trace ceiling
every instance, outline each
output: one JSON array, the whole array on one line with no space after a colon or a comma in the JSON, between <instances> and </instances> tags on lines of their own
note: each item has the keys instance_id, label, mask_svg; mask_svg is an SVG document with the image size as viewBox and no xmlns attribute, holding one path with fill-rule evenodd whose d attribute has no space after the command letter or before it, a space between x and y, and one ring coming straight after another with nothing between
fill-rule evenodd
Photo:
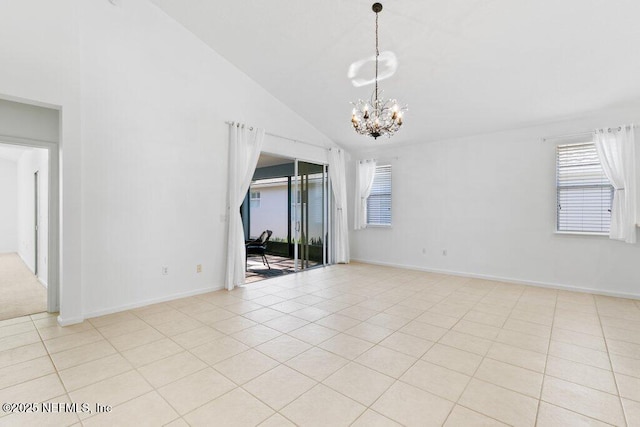
<instances>
[{"instance_id":1,"label":"ceiling","mask_svg":"<svg viewBox=\"0 0 640 427\"><path fill-rule=\"evenodd\" d=\"M640 107L640 51L635 46L640 37L640 3L636 0L536 0L393 0L383 2L384 8L380 15L380 50L394 52L399 62L395 74L380 84L386 95L409 105L403 129L390 140L378 140L375 144L397 144L429 141L522 127L575 118L614 107ZM151 0L158 6L297 113L340 145L354 149L372 146L372 140L355 134L350 126L351 101L371 96L372 86L355 88L347 76L349 65L374 54L374 14L371 10L372 0L274 0L270 1L250 0L227 2L207 0ZM363 78L372 78L374 66L370 63L358 75Z\"/></svg>"}]
</instances>

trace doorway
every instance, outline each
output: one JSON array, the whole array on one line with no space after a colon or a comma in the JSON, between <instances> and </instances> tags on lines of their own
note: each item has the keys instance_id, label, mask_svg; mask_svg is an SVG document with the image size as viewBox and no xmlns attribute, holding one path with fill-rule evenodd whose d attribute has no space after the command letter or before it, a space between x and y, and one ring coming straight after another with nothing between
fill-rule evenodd
<instances>
[{"instance_id":1,"label":"doorway","mask_svg":"<svg viewBox=\"0 0 640 427\"><path fill-rule=\"evenodd\" d=\"M259 160L248 192L241 210L246 241L252 241L268 230L272 232L265 246L265 256L248 255L247 261L246 278L247 283L298 272L312 268L327 265L328 231L328 172L327 165L262 153Z\"/></svg>"}]
</instances>

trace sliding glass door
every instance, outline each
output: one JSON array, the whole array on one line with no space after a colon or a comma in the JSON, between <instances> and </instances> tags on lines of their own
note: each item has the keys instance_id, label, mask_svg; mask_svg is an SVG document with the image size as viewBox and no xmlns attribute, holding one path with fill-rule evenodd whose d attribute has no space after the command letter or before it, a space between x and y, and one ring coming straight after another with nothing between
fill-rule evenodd
<instances>
[{"instance_id":1,"label":"sliding glass door","mask_svg":"<svg viewBox=\"0 0 640 427\"><path fill-rule=\"evenodd\" d=\"M292 204L293 220L291 225L294 238L294 250L295 270L298 271L327 264L327 218L328 182L327 166L296 160L294 180L292 192Z\"/></svg>"}]
</instances>

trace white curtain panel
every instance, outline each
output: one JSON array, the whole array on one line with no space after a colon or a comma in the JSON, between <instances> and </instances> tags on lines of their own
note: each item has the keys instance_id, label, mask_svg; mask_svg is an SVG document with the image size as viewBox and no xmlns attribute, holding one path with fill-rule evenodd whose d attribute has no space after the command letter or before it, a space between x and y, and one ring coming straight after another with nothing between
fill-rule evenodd
<instances>
[{"instance_id":1,"label":"white curtain panel","mask_svg":"<svg viewBox=\"0 0 640 427\"><path fill-rule=\"evenodd\" d=\"M376 165L376 160L362 160L357 163L356 180L354 223L355 230L363 229L366 228L367 222L367 199L370 195L375 175Z\"/></svg>"},{"instance_id":2,"label":"white curtain panel","mask_svg":"<svg viewBox=\"0 0 640 427\"><path fill-rule=\"evenodd\" d=\"M610 238L624 241L631 244L636 243L636 185L634 128L632 124L611 129L596 129L595 134L595 146L604 171L614 188L614 195L611 218Z\"/></svg>"},{"instance_id":3,"label":"white curtain panel","mask_svg":"<svg viewBox=\"0 0 640 427\"><path fill-rule=\"evenodd\" d=\"M335 210L334 214L335 220L335 263L349 263L350 260L348 234L347 212L346 175L345 156L343 150L336 148L331 148L329 152L329 171L331 178L331 184L335 201Z\"/></svg>"},{"instance_id":4,"label":"white curtain panel","mask_svg":"<svg viewBox=\"0 0 640 427\"><path fill-rule=\"evenodd\" d=\"M251 128L244 125L232 124L229 128L229 165L228 188L228 210L227 214L228 220L227 271L225 285L228 290L232 290L235 286L242 286L245 282L245 273L246 253L242 220L240 213L240 208L248 190L254 173L264 140L265 130Z\"/></svg>"}]
</instances>

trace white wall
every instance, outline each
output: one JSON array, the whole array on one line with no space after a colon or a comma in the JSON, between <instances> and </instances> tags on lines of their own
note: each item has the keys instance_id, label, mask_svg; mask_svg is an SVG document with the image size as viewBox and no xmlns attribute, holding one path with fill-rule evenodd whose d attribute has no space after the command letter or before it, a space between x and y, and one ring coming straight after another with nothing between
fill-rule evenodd
<instances>
[{"instance_id":1,"label":"white wall","mask_svg":"<svg viewBox=\"0 0 640 427\"><path fill-rule=\"evenodd\" d=\"M7 159L0 158L0 253L13 252L17 252L18 248L18 235L17 230L18 226L17 215L18 194L17 189L17 163Z\"/></svg>"},{"instance_id":2,"label":"white wall","mask_svg":"<svg viewBox=\"0 0 640 427\"><path fill-rule=\"evenodd\" d=\"M640 123L640 115L634 111L612 111L608 113L544 126L432 143L395 147L390 142L386 149L359 154L355 159L373 157L392 163L392 228L373 228L352 232L352 257L356 259L423 269L492 277L533 283L580 288L599 292L640 297L640 244L631 245L601 237L555 234L555 146L559 141L542 141L543 137L583 131L633 122ZM348 165L350 177L350 202L353 207L354 161Z\"/></svg>"},{"instance_id":3,"label":"white wall","mask_svg":"<svg viewBox=\"0 0 640 427\"><path fill-rule=\"evenodd\" d=\"M330 144L328 139L195 37L146 0L127 0L116 6L105 0L27 0L0 3L0 97L31 100L61 108L62 246L61 322L68 323L123 308L222 287L225 266L227 153L228 119L265 127L272 133L319 144ZM296 151L297 144L281 139L264 145L274 152ZM161 266L169 266L169 275L161 276ZM203 264L203 272L196 275L196 264Z\"/></svg>"},{"instance_id":4,"label":"white wall","mask_svg":"<svg viewBox=\"0 0 640 427\"><path fill-rule=\"evenodd\" d=\"M221 288L226 265L226 201L228 120L243 121L275 133L316 143L330 143L326 138L194 36L146 0L127 0L116 8L106 1L82 1L81 11L82 55L82 183L82 257L84 314L89 316L172 297ZM272 150L295 151L289 141L278 139L266 144ZM203 273L196 273L196 264L203 264ZM169 275L161 275L162 266L168 266Z\"/></svg>"},{"instance_id":5,"label":"white wall","mask_svg":"<svg viewBox=\"0 0 640 427\"><path fill-rule=\"evenodd\" d=\"M33 149L23 153L17 164L18 211L18 252L25 263L31 271L35 271L35 235L34 231L35 191L34 173L38 170L38 198L39 202L38 217L38 277L43 284L47 285L48 273L48 194L49 187L48 180L49 169L47 149Z\"/></svg>"}]
</instances>

